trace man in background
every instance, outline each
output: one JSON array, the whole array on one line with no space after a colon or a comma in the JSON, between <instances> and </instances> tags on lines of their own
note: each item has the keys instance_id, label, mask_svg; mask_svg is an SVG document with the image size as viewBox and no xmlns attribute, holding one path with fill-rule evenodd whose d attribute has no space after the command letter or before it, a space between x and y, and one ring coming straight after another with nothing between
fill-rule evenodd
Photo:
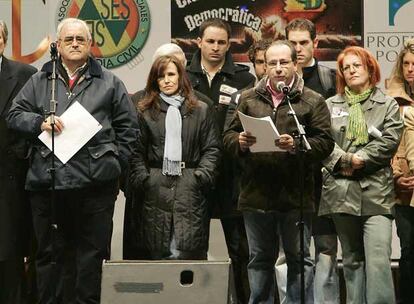
<instances>
[{"instance_id":1,"label":"man in background","mask_svg":"<svg viewBox=\"0 0 414 304\"><path fill-rule=\"evenodd\" d=\"M217 128L221 134L224 128L227 110L231 100L231 95L239 90L253 86L255 78L249 71L249 67L243 65L235 64L229 51L230 47L231 28L228 23L220 19L213 18L205 21L199 26L199 35L197 39L199 48L193 56L190 64L187 69L192 84L195 89L206 95L213 101ZM212 206L212 217L220 218L224 233L229 256L232 260L237 298L237 303L247 303L248 299L247 265L248 259L248 249L242 214L237 211L237 204L238 194L235 176L233 158L225 152L219 170L219 175L215 187L209 195L209 200Z\"/></svg>"},{"instance_id":2,"label":"man in background","mask_svg":"<svg viewBox=\"0 0 414 304\"><path fill-rule=\"evenodd\" d=\"M264 56L265 52L272 42L272 40L268 39L263 39L255 42L249 47L248 54L249 59L253 66L257 82L261 80L266 73L265 64L265 60ZM248 88L244 88L239 90L232 95L230 103L227 110L225 123L224 130L226 129L234 114L238 103L238 99L239 99L242 92Z\"/></svg>"},{"instance_id":3,"label":"man in background","mask_svg":"<svg viewBox=\"0 0 414 304\"><path fill-rule=\"evenodd\" d=\"M250 61L253 65L253 66L257 80L258 82L262 79L266 72L265 57L265 52L272 42L272 40L268 39L263 39L255 42L251 45L248 51L248 56Z\"/></svg>"},{"instance_id":4,"label":"man in background","mask_svg":"<svg viewBox=\"0 0 414 304\"><path fill-rule=\"evenodd\" d=\"M334 304L339 304L340 299L339 286L339 280L337 270L337 235L333 221L329 218L317 216L321 192L322 183L321 170L321 164L317 164L314 177L315 179L315 192L316 212L312 219L312 232L314 240L315 250L315 268L314 291L315 303ZM298 73L302 75L305 86L319 93L326 99L336 94L335 79L335 71L327 67L320 64L314 57L314 52L318 44L315 26L310 20L299 18L289 22L285 29L286 37L294 46L298 55Z\"/></svg>"},{"instance_id":5,"label":"man in background","mask_svg":"<svg viewBox=\"0 0 414 304\"><path fill-rule=\"evenodd\" d=\"M30 77L36 72L35 68L29 65L10 60L3 55L8 39L8 29L6 23L0 19L0 182L1 186L0 197L0 304L22 304L25 292L23 287L24 269L24 257L29 256L31 227L30 210L28 195L24 188L24 182L29 162L25 159L27 151L25 140L19 138L17 133L7 128L6 121L6 116L14 98Z\"/></svg>"}]
</instances>

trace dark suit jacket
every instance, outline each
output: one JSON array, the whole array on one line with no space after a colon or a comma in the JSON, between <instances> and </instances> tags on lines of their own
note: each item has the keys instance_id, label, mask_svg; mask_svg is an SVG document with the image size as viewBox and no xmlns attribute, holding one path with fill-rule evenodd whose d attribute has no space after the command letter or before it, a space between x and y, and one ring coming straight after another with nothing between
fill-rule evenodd
<instances>
[{"instance_id":1,"label":"dark suit jacket","mask_svg":"<svg viewBox=\"0 0 414 304\"><path fill-rule=\"evenodd\" d=\"M25 154L25 141L14 132L10 131L7 127L5 119L14 97L20 90L26 82L37 70L32 66L10 60L3 57L0 72L0 183L1 187L0 194L0 261L23 255L25 249L27 244L27 233L31 220L29 216L30 207L24 187L25 178L27 167L27 162L24 158Z\"/></svg>"}]
</instances>

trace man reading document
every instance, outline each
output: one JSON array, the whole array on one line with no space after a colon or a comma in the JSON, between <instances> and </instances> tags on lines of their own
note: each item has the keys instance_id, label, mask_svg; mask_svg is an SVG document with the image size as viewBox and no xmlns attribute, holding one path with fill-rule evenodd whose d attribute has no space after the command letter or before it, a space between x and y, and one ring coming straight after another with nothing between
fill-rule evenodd
<instances>
[{"instance_id":1,"label":"man reading document","mask_svg":"<svg viewBox=\"0 0 414 304\"><path fill-rule=\"evenodd\" d=\"M310 215L314 208L313 195L313 165L328 156L334 147L334 143L330 133L330 114L322 96L304 86L303 80L297 73L297 57L295 49L288 41L279 40L272 43L265 53L266 75L255 87L242 93L240 97L238 111L256 118L270 116L280 134L280 138L273 143L284 152L270 152L252 153L249 149L257 139L248 132L244 132L238 114L234 117L224 135L225 149L237 157L243 168L240 183L239 207L243 212L248 240L250 255L248 269L251 292L249 303L273 303L275 290L274 267L278 254L279 232L281 236L286 256L288 270L287 303L300 303L300 251L299 228L296 224L299 218L300 198L298 160L295 152L297 128L294 118L288 114L290 109L281 89L287 89L293 109L296 113L299 121L304 127L311 150L305 153L304 225L305 245L305 285L306 303L313 303L313 263L309 254L310 236Z\"/></svg>"}]
</instances>

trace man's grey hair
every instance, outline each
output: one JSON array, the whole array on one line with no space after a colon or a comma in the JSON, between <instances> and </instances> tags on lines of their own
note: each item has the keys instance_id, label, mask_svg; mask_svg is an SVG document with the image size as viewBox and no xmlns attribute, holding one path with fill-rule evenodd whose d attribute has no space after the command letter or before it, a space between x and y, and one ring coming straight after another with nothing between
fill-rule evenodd
<instances>
[{"instance_id":1,"label":"man's grey hair","mask_svg":"<svg viewBox=\"0 0 414 304\"><path fill-rule=\"evenodd\" d=\"M184 52L181 48L181 47L176 44L172 43L166 43L157 48L152 58L153 62L160 57L163 56L178 54L182 55L185 58L185 53ZM184 66L184 68L187 64L187 60L185 59Z\"/></svg>"},{"instance_id":2,"label":"man's grey hair","mask_svg":"<svg viewBox=\"0 0 414 304\"><path fill-rule=\"evenodd\" d=\"M87 34L87 38L89 41L92 40L92 36L91 35L90 30L86 22L80 19L74 18L67 18L65 19L64 19L59 23L57 27L57 31L56 35L57 39L58 39L62 38L60 36L62 30L66 25L71 24L78 24L82 26Z\"/></svg>"},{"instance_id":3,"label":"man's grey hair","mask_svg":"<svg viewBox=\"0 0 414 304\"><path fill-rule=\"evenodd\" d=\"M4 44L7 44L8 38L8 29L6 23L2 20L0 20L0 32L3 38Z\"/></svg>"}]
</instances>

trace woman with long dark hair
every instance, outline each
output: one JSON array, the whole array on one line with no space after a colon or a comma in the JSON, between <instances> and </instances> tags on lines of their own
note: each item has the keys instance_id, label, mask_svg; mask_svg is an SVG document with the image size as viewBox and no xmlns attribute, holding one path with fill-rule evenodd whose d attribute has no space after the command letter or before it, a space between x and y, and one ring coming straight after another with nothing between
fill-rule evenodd
<instances>
[{"instance_id":1,"label":"woman with long dark hair","mask_svg":"<svg viewBox=\"0 0 414 304\"><path fill-rule=\"evenodd\" d=\"M152 259L206 259L209 233L209 217L206 193L213 184L220 155L220 141L214 123L207 105L197 100L193 93L192 88L183 67L175 56L162 56L154 61L149 74L144 97L138 104L140 132L137 142L137 149L130 162L129 186L143 194L134 198L143 201L143 213L144 241Z\"/></svg>"}]
</instances>

